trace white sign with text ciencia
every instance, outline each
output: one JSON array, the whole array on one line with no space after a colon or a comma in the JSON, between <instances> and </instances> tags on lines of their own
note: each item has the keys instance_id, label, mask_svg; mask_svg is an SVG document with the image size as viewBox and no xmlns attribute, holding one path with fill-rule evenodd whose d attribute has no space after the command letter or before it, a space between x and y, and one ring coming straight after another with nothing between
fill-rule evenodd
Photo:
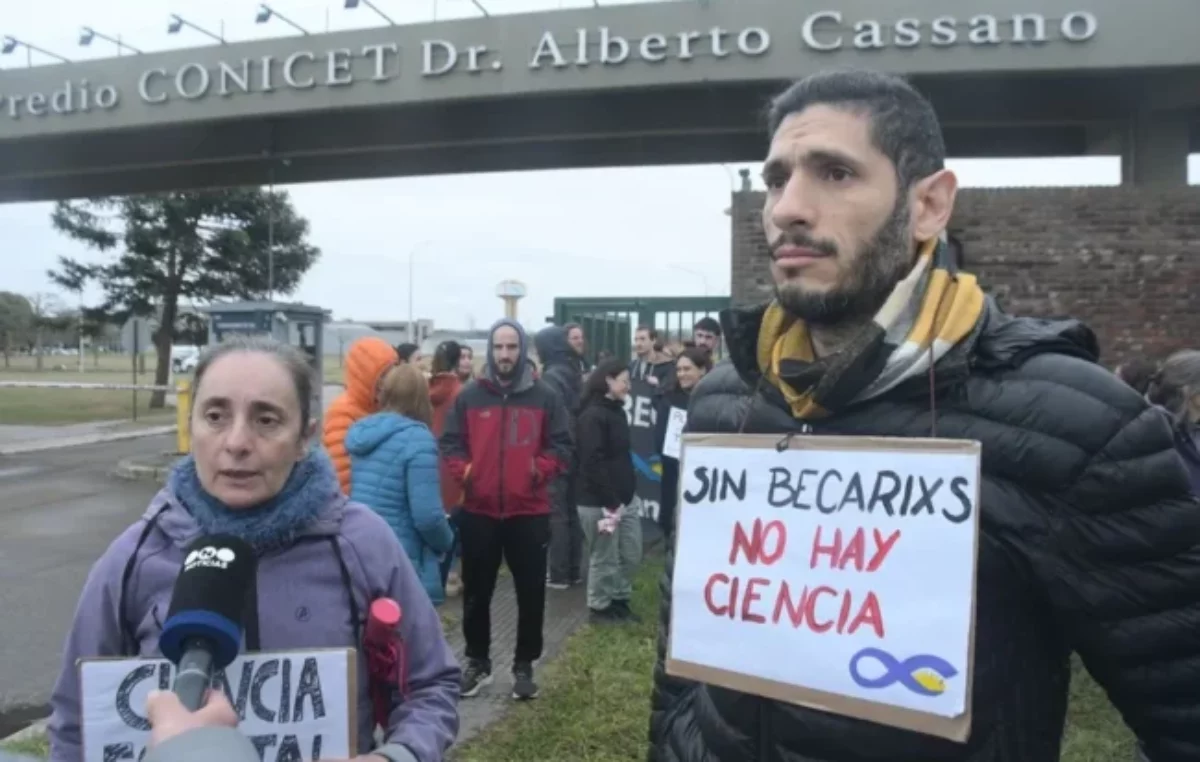
<instances>
[{"instance_id":1,"label":"white sign with text ciencia","mask_svg":"<svg viewBox=\"0 0 1200 762\"><path fill-rule=\"evenodd\" d=\"M779 436L686 435L684 439L667 668L668 673L845 715L960 740L969 734L977 546L979 525L980 445L970 441L813 436L791 438L781 445Z\"/></svg>"},{"instance_id":2,"label":"white sign with text ciencia","mask_svg":"<svg viewBox=\"0 0 1200 762\"><path fill-rule=\"evenodd\" d=\"M322 759L348 759L354 757L357 737L352 675L356 675L355 653L348 649L317 649L311 650L244 654L214 676L213 687L226 693L240 718L239 729L252 741L264 762L309 762ZM115 762L141 759L151 732L144 707L151 690L170 690L176 667L164 659L86 659L80 661L83 762Z\"/></svg>"},{"instance_id":3,"label":"white sign with text ciencia","mask_svg":"<svg viewBox=\"0 0 1200 762\"><path fill-rule=\"evenodd\" d=\"M68 78L61 87L45 92L0 92L0 112L13 119L112 111L131 95L144 104L163 105L172 102L263 95L280 90L301 91L343 88L368 83L386 83L403 77L438 78L456 74L500 74L513 63L531 70L558 70L615 67L637 63L652 65L698 59L722 61L766 56L778 45L829 55L845 50L990 48L1088 42L1098 34L1099 20L1095 13L1078 9L1055 19L1037 12L979 13L967 16L851 18L836 8L809 11L795 27L781 30L752 25L739 28L717 26L629 34L610 26L581 27L567 34L547 31L505 50L466 40L426 39L409 46L394 42L374 43L355 47L305 48L282 55L245 56L213 62L191 61L175 66L151 66L124 87L110 82L96 83L83 76Z\"/></svg>"}]
</instances>

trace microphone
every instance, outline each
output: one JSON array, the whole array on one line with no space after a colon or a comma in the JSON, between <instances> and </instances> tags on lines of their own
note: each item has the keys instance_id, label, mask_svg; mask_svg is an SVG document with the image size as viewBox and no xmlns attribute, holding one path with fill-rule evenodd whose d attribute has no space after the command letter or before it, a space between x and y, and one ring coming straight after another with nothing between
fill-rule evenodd
<instances>
[{"instance_id":1,"label":"microphone","mask_svg":"<svg viewBox=\"0 0 1200 762\"><path fill-rule=\"evenodd\" d=\"M185 708L193 712L201 708L215 672L228 666L237 656L241 645L243 621L248 593L256 583L257 561L252 548L244 541L230 534L201 537L188 546L183 567L176 581L167 618L158 643L162 654L177 666L177 674L172 688Z\"/></svg>"}]
</instances>

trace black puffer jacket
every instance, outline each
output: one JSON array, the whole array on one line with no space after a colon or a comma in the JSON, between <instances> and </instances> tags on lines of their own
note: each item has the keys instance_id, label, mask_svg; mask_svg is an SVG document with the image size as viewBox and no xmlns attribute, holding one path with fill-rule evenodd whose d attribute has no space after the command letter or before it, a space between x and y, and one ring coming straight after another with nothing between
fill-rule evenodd
<instances>
[{"instance_id":1,"label":"black puffer jacket","mask_svg":"<svg viewBox=\"0 0 1200 762\"><path fill-rule=\"evenodd\" d=\"M1167 423L1134 392L1094 362L1095 337L1079 322L1012 319L990 303L975 335L947 355L936 367L936 436L983 442L972 733L965 745L669 677L662 668L669 624L670 563L665 579L651 723L652 759L666 762L1057 762L1067 700L1070 651L1077 651L1156 762L1200 761L1200 503L1193 499ZM700 382L690 408L689 431L771 433L803 430L774 387L761 382L754 355L762 308L722 315L733 363L721 365ZM811 427L815 434L930 436L930 379L924 375L878 399L867 401Z\"/></svg>"},{"instance_id":2,"label":"black puffer jacket","mask_svg":"<svg viewBox=\"0 0 1200 762\"><path fill-rule=\"evenodd\" d=\"M576 501L578 505L615 509L631 503L636 493L636 477L630 455L630 428L622 403L608 398L599 398L586 401L577 421L577 445L578 467L576 486Z\"/></svg>"}]
</instances>

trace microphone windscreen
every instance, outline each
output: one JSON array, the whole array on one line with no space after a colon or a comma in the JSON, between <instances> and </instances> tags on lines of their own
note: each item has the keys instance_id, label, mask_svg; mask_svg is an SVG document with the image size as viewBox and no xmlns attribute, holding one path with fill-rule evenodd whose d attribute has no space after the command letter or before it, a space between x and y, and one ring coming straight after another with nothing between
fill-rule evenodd
<instances>
[{"instance_id":1,"label":"microphone windscreen","mask_svg":"<svg viewBox=\"0 0 1200 762\"><path fill-rule=\"evenodd\" d=\"M201 638L207 640L213 649L215 668L225 668L239 653L248 591L256 584L257 562L253 549L244 541L232 535L221 534L199 538L186 548L183 567L176 581L167 617L159 642L161 653L174 663L178 663L190 639Z\"/></svg>"}]
</instances>

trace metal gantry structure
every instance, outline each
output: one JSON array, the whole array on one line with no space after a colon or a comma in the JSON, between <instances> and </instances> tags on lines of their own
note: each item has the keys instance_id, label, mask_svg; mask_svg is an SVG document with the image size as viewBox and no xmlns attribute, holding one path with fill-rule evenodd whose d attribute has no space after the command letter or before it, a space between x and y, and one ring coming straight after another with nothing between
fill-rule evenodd
<instances>
[{"instance_id":1,"label":"metal gantry structure","mask_svg":"<svg viewBox=\"0 0 1200 762\"><path fill-rule=\"evenodd\" d=\"M0 55L10 55L20 48L26 51L27 65L32 66L34 52L64 63L72 63L71 59L12 35L0 37ZM77 43L82 47L89 47L97 39L116 45L118 57L127 51L134 54L144 54L143 50L124 41L120 34L112 35L101 32L90 26L82 26ZM216 32L199 25L176 13L171 13L168 17L166 32L170 35L180 34L184 29L190 29L207 37L222 45L228 44L224 31L224 21ZM276 18L303 35L308 36L312 33L306 28L268 3L260 3L256 12L255 24L266 24ZM388 24L394 26L399 24L371 0L341 0L344 9L351 10L366 7ZM481 0L468 0L485 17L492 16ZM702 7L708 7L710 0L683 0L697 3ZM600 0L592 0L593 8L601 7Z\"/></svg>"},{"instance_id":2,"label":"metal gantry structure","mask_svg":"<svg viewBox=\"0 0 1200 762\"><path fill-rule=\"evenodd\" d=\"M81 27L78 43L82 47L89 47L95 39L100 39L116 45L119 57L125 49L135 54L141 54L143 51L123 41L120 35L113 37L98 31L92 27L88 26Z\"/></svg>"},{"instance_id":3,"label":"metal gantry structure","mask_svg":"<svg viewBox=\"0 0 1200 762\"><path fill-rule=\"evenodd\" d=\"M18 48L22 48L26 51L27 65L32 67L32 54L36 52L42 55L54 58L63 63L71 63L70 59L16 37L10 35L4 37L0 44L0 55L9 55L15 52Z\"/></svg>"},{"instance_id":4,"label":"metal gantry structure","mask_svg":"<svg viewBox=\"0 0 1200 762\"><path fill-rule=\"evenodd\" d=\"M185 28L189 28L217 41L218 43L223 45L227 43L224 37L224 22L221 23L221 29L220 33L215 33L188 20L178 14L171 14L169 18L167 29L167 33L171 35L178 34Z\"/></svg>"}]
</instances>

